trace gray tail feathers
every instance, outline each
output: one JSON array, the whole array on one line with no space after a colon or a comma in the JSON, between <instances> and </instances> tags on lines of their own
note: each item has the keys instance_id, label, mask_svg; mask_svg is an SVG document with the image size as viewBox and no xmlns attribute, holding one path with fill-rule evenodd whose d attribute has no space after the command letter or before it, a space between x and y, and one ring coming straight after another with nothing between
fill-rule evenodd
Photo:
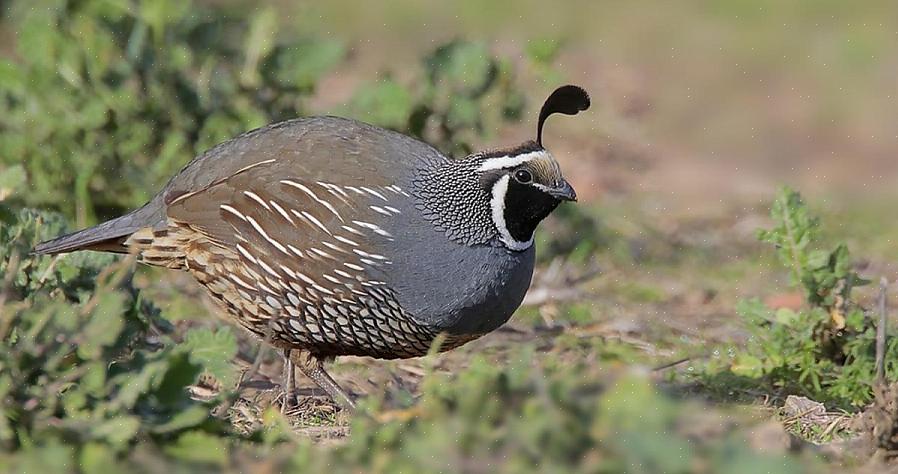
<instances>
[{"instance_id":1,"label":"gray tail feathers","mask_svg":"<svg viewBox=\"0 0 898 474\"><path fill-rule=\"evenodd\" d=\"M72 233L38 244L33 250L34 254L43 255L65 253L80 250L92 250L112 252L127 253L128 249L123 245L126 238L138 230L156 225L161 219L162 210L152 202L151 203L126 215L107 221L95 226Z\"/></svg>"}]
</instances>

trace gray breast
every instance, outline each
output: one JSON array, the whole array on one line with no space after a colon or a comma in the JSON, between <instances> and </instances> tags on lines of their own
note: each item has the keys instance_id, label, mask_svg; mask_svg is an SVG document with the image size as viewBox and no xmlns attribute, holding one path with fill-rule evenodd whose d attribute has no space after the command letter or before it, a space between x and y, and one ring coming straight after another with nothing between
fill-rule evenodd
<instances>
[{"instance_id":1,"label":"gray breast","mask_svg":"<svg viewBox=\"0 0 898 474\"><path fill-rule=\"evenodd\" d=\"M442 232L435 229L431 221L423 217L411 198L402 204L402 212L406 219L389 223L389 232L396 237L391 243L393 264L388 275L384 276L397 295L400 303L410 316L423 325L452 334L482 334L492 331L507 321L520 304L530 284L536 255L533 247L522 252L510 251L496 242L471 246L452 241Z\"/></svg>"}]
</instances>

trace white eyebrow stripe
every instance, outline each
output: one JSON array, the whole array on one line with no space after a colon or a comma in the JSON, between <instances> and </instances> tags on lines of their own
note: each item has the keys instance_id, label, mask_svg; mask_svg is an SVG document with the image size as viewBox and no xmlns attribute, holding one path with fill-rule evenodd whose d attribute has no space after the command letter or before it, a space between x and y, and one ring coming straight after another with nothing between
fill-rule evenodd
<instances>
[{"instance_id":1,"label":"white eyebrow stripe","mask_svg":"<svg viewBox=\"0 0 898 474\"><path fill-rule=\"evenodd\" d=\"M546 155L545 151L540 150L517 155L509 155L489 158L482 163L477 169L477 171L483 171L512 168Z\"/></svg>"},{"instance_id":2,"label":"white eyebrow stripe","mask_svg":"<svg viewBox=\"0 0 898 474\"><path fill-rule=\"evenodd\" d=\"M309 188L301 183L299 183L289 180L282 180L279 182L299 189L308 195L317 202L325 207L331 212L338 218L342 221L345 221L332 204L320 198Z\"/></svg>"}]
</instances>

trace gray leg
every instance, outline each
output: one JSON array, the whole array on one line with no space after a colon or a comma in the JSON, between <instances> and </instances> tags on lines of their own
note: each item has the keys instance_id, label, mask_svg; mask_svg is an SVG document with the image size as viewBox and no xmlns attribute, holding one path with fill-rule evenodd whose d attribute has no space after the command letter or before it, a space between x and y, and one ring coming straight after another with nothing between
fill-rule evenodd
<instances>
[{"instance_id":1,"label":"gray leg","mask_svg":"<svg viewBox=\"0 0 898 474\"><path fill-rule=\"evenodd\" d=\"M335 401L351 409L355 409L355 404L352 399L326 372L323 367L323 363L320 359L305 351L294 350L290 352L290 357L294 364L299 367L301 371L321 388Z\"/></svg>"},{"instance_id":2,"label":"gray leg","mask_svg":"<svg viewBox=\"0 0 898 474\"><path fill-rule=\"evenodd\" d=\"M295 375L295 366L291 357L291 350L287 349L283 349L284 363L284 370L282 386L284 400L281 404L281 413L285 412L286 409L295 405L297 400L297 391Z\"/></svg>"}]
</instances>

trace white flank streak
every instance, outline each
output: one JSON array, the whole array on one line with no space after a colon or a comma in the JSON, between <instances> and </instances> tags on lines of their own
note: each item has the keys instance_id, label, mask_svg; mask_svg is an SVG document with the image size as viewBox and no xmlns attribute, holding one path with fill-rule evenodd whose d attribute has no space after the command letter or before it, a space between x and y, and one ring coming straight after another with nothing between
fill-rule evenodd
<instances>
[{"instance_id":1,"label":"white flank streak","mask_svg":"<svg viewBox=\"0 0 898 474\"><path fill-rule=\"evenodd\" d=\"M368 265L373 265L371 266L377 265L377 262L374 261L369 259L363 258L361 258L360 261Z\"/></svg>"},{"instance_id":2,"label":"white flank streak","mask_svg":"<svg viewBox=\"0 0 898 474\"><path fill-rule=\"evenodd\" d=\"M254 263L256 263L257 262L255 258L242 246L238 243L236 246L239 252L248 260Z\"/></svg>"},{"instance_id":3,"label":"white flank streak","mask_svg":"<svg viewBox=\"0 0 898 474\"><path fill-rule=\"evenodd\" d=\"M262 260L257 261L261 267L267 272L273 276L280 278L280 275L275 272L273 268L272 268Z\"/></svg>"},{"instance_id":4,"label":"white flank streak","mask_svg":"<svg viewBox=\"0 0 898 474\"><path fill-rule=\"evenodd\" d=\"M276 202L272 200L270 200L271 205L276 209L278 213L288 221L291 225L295 225L295 223L286 211Z\"/></svg>"},{"instance_id":5,"label":"white flank streak","mask_svg":"<svg viewBox=\"0 0 898 474\"><path fill-rule=\"evenodd\" d=\"M346 238L339 235L335 235L334 238L339 241L349 245L357 247L359 244L351 240Z\"/></svg>"},{"instance_id":6,"label":"white flank streak","mask_svg":"<svg viewBox=\"0 0 898 474\"><path fill-rule=\"evenodd\" d=\"M348 268L358 271L364 271L364 268L360 266L350 263L347 262L343 264Z\"/></svg>"},{"instance_id":7,"label":"white flank streak","mask_svg":"<svg viewBox=\"0 0 898 474\"><path fill-rule=\"evenodd\" d=\"M386 257L383 256L378 254L371 254L357 249L353 249L353 252L361 256L378 260L386 260Z\"/></svg>"},{"instance_id":8,"label":"white flank streak","mask_svg":"<svg viewBox=\"0 0 898 474\"><path fill-rule=\"evenodd\" d=\"M282 180L281 183L286 184L301 190L308 195L317 202L325 207L337 217L342 221L344 220L337 211L332 204L318 197L313 191L303 184L288 180Z\"/></svg>"},{"instance_id":9,"label":"white flank streak","mask_svg":"<svg viewBox=\"0 0 898 474\"><path fill-rule=\"evenodd\" d=\"M342 190L340 186L331 183L321 182L319 181L316 183L333 193L338 193L344 197L348 197L348 194Z\"/></svg>"},{"instance_id":10,"label":"white flank streak","mask_svg":"<svg viewBox=\"0 0 898 474\"><path fill-rule=\"evenodd\" d=\"M316 218L306 211L302 211L302 215L306 217L308 220L312 222L324 231L329 235L332 235L330 231Z\"/></svg>"},{"instance_id":11,"label":"white flank streak","mask_svg":"<svg viewBox=\"0 0 898 474\"><path fill-rule=\"evenodd\" d=\"M364 234L356 229L352 227L344 225L340 226L349 232L360 236L364 236Z\"/></svg>"},{"instance_id":12,"label":"white flank streak","mask_svg":"<svg viewBox=\"0 0 898 474\"><path fill-rule=\"evenodd\" d=\"M305 257L302 251L295 247L289 244L288 243L288 248L295 254L300 257L303 258Z\"/></svg>"},{"instance_id":13,"label":"white flank streak","mask_svg":"<svg viewBox=\"0 0 898 474\"><path fill-rule=\"evenodd\" d=\"M332 243L326 241L322 241L322 244L327 247L338 252L347 253L348 253L346 250L339 246Z\"/></svg>"},{"instance_id":14,"label":"white flank streak","mask_svg":"<svg viewBox=\"0 0 898 474\"><path fill-rule=\"evenodd\" d=\"M275 159L268 159L270 160L266 160L249 165L235 172L234 175L241 173L254 167L269 163L276 161Z\"/></svg>"},{"instance_id":15,"label":"white flank streak","mask_svg":"<svg viewBox=\"0 0 898 474\"><path fill-rule=\"evenodd\" d=\"M334 272L338 275L351 280L352 276L346 272L343 271L338 269L335 269Z\"/></svg>"},{"instance_id":16,"label":"white flank streak","mask_svg":"<svg viewBox=\"0 0 898 474\"><path fill-rule=\"evenodd\" d=\"M250 191L244 191L244 195L251 198L252 199L264 207L265 209L270 211L271 209L269 206L261 197L254 193Z\"/></svg>"},{"instance_id":17,"label":"white flank streak","mask_svg":"<svg viewBox=\"0 0 898 474\"><path fill-rule=\"evenodd\" d=\"M237 283L245 288L252 290L254 290L254 288L240 278L235 274L230 274L229 277L231 280Z\"/></svg>"},{"instance_id":18,"label":"white flank streak","mask_svg":"<svg viewBox=\"0 0 898 474\"><path fill-rule=\"evenodd\" d=\"M491 204L492 218L499 234L499 238L509 249L519 251L525 250L533 245L533 235L527 242L521 242L514 239L508 230L504 216L505 206L505 197L507 192L510 176L506 175L500 178L493 187L492 192Z\"/></svg>"},{"instance_id":19,"label":"white flank streak","mask_svg":"<svg viewBox=\"0 0 898 474\"><path fill-rule=\"evenodd\" d=\"M259 282L258 285L259 287L270 294L280 296L278 292L276 292L267 286Z\"/></svg>"},{"instance_id":20,"label":"white flank streak","mask_svg":"<svg viewBox=\"0 0 898 474\"><path fill-rule=\"evenodd\" d=\"M241 213L231 206L230 205L222 204L223 205L219 205L220 209L224 210L234 215L242 220L246 221L246 217Z\"/></svg>"},{"instance_id":21,"label":"white flank streak","mask_svg":"<svg viewBox=\"0 0 898 474\"><path fill-rule=\"evenodd\" d=\"M257 222L253 217L247 216L248 221L256 230L265 239L279 250L285 254L289 254L286 248L281 244L275 240L271 238Z\"/></svg>"},{"instance_id":22,"label":"white flank streak","mask_svg":"<svg viewBox=\"0 0 898 474\"><path fill-rule=\"evenodd\" d=\"M325 274L321 276L334 284L339 284L342 282L336 278L332 276Z\"/></svg>"},{"instance_id":23,"label":"white flank streak","mask_svg":"<svg viewBox=\"0 0 898 474\"><path fill-rule=\"evenodd\" d=\"M358 188L351 186L345 186L346 188L356 193L357 194L364 195L365 193L361 190Z\"/></svg>"},{"instance_id":24,"label":"white flank streak","mask_svg":"<svg viewBox=\"0 0 898 474\"><path fill-rule=\"evenodd\" d=\"M322 287L321 286L316 284L312 284L313 288L325 294L332 295L334 295L334 293L326 288Z\"/></svg>"},{"instance_id":25,"label":"white flank streak","mask_svg":"<svg viewBox=\"0 0 898 474\"><path fill-rule=\"evenodd\" d=\"M361 227L369 229L380 235L387 237L392 237L392 234L382 229L377 225L361 221L353 221L353 223Z\"/></svg>"},{"instance_id":26,"label":"white flank streak","mask_svg":"<svg viewBox=\"0 0 898 474\"><path fill-rule=\"evenodd\" d=\"M302 280L308 284L311 285L315 285L315 282L311 278L304 274L300 272L297 272L297 276Z\"/></svg>"},{"instance_id":27,"label":"white flank streak","mask_svg":"<svg viewBox=\"0 0 898 474\"><path fill-rule=\"evenodd\" d=\"M309 249L309 250L321 256L326 258L335 259L332 255L326 252L316 248L313 247Z\"/></svg>"},{"instance_id":28,"label":"white flank streak","mask_svg":"<svg viewBox=\"0 0 898 474\"><path fill-rule=\"evenodd\" d=\"M371 205L373 206L368 206L374 211L387 216L391 216L391 213L380 207Z\"/></svg>"},{"instance_id":29,"label":"white flank streak","mask_svg":"<svg viewBox=\"0 0 898 474\"><path fill-rule=\"evenodd\" d=\"M383 200L384 201L388 201L388 200L385 196L378 192L370 188L362 186L361 189Z\"/></svg>"},{"instance_id":30,"label":"white flank streak","mask_svg":"<svg viewBox=\"0 0 898 474\"><path fill-rule=\"evenodd\" d=\"M545 151L534 151L519 155L495 157L485 160L476 171L482 171L504 169L515 167L545 155Z\"/></svg>"},{"instance_id":31,"label":"white flank streak","mask_svg":"<svg viewBox=\"0 0 898 474\"><path fill-rule=\"evenodd\" d=\"M384 206L384 210L385 208L386 210L396 214L401 214L401 212L397 209L393 207L389 206Z\"/></svg>"},{"instance_id":32,"label":"white flank streak","mask_svg":"<svg viewBox=\"0 0 898 474\"><path fill-rule=\"evenodd\" d=\"M403 195L408 197L409 195L402 190L402 188L397 185L393 185L387 188L389 189L395 193Z\"/></svg>"},{"instance_id":33,"label":"white flank streak","mask_svg":"<svg viewBox=\"0 0 898 474\"><path fill-rule=\"evenodd\" d=\"M291 269L290 268L283 265L279 265L282 270L289 276L292 278L296 278L296 273Z\"/></svg>"},{"instance_id":34,"label":"white flank streak","mask_svg":"<svg viewBox=\"0 0 898 474\"><path fill-rule=\"evenodd\" d=\"M186 199L198 193L200 191L197 191L193 192L188 192L183 194L179 196L173 200L171 202L169 205L172 205L184 199Z\"/></svg>"}]
</instances>

